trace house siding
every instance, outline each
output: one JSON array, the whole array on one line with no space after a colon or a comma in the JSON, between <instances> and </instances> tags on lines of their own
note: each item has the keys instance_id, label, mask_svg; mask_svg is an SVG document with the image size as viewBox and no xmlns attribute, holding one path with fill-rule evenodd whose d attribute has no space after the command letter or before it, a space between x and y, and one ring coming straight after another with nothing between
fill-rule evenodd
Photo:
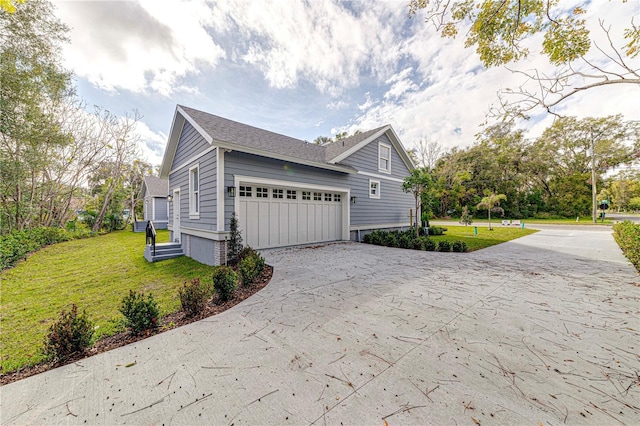
<instances>
[{"instance_id":1,"label":"house siding","mask_svg":"<svg viewBox=\"0 0 640 426\"><path fill-rule=\"evenodd\" d=\"M209 144L190 124L186 123L180 136L172 169L183 166L178 170L169 174L169 192L172 193L173 189L180 187L180 207L181 226L207 230L216 230L216 211L217 175L216 150L211 151L194 160L192 159L210 148ZM199 165L200 188L200 212L199 219L189 219L189 168L197 164ZM175 201L169 205L168 218L170 225L173 220L173 209L177 207Z\"/></svg>"},{"instance_id":2,"label":"house siding","mask_svg":"<svg viewBox=\"0 0 640 426\"><path fill-rule=\"evenodd\" d=\"M168 213L167 200L166 198L155 197L153 200L155 209L154 210L154 220L159 221L167 221L168 217Z\"/></svg>"},{"instance_id":3,"label":"house siding","mask_svg":"<svg viewBox=\"0 0 640 426\"><path fill-rule=\"evenodd\" d=\"M357 197L357 203L351 205L351 226L359 226L381 224L396 224L405 223L409 225L409 209L415 209L413 195L402 192L402 183L387 178L402 179L410 173L394 146L385 134L340 162L353 167L360 171L373 174L378 177L373 177L361 174L355 175L349 175L348 180L352 195ZM378 171L378 151L379 141L392 147L391 152L391 174ZM369 179L380 181L380 199L369 198Z\"/></svg>"},{"instance_id":4,"label":"house siding","mask_svg":"<svg viewBox=\"0 0 640 426\"><path fill-rule=\"evenodd\" d=\"M340 162L340 164L348 165L353 167L360 171L377 174L383 176L392 177L400 179L404 179L410 172L402 160L399 154L392 143L385 134L378 138ZM391 147L391 174L378 171L378 147L381 142Z\"/></svg>"},{"instance_id":5,"label":"house siding","mask_svg":"<svg viewBox=\"0 0 640 426\"><path fill-rule=\"evenodd\" d=\"M225 186L234 186L234 177L238 175L277 180L288 181L305 184L319 185L348 188L349 186L347 173L336 172L287 162L283 161L244 153L233 152L225 155ZM234 199L229 197L225 193L225 229L229 230L229 221L234 208Z\"/></svg>"}]
</instances>

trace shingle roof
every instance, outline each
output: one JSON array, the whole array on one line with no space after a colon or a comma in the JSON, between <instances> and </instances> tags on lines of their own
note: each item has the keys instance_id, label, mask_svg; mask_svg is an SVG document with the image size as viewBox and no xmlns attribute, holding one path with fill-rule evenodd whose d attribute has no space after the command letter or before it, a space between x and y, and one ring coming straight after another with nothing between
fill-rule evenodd
<instances>
[{"instance_id":1,"label":"shingle roof","mask_svg":"<svg viewBox=\"0 0 640 426\"><path fill-rule=\"evenodd\" d=\"M167 197L169 189L169 184L168 179L164 179L156 177L150 176L144 176L144 183L146 187L146 195L154 197Z\"/></svg>"},{"instance_id":2,"label":"shingle roof","mask_svg":"<svg viewBox=\"0 0 640 426\"><path fill-rule=\"evenodd\" d=\"M356 171L354 167L343 164L339 161L341 157L347 156L373 140L386 131L409 168L414 168L401 143L389 125L380 127L325 145L319 145L244 124L178 104L167 148L160 171L161 176L168 177L170 169L177 148L181 125L185 119L195 126L211 144L222 148L246 152L251 154L280 159L332 170L352 173Z\"/></svg>"},{"instance_id":3,"label":"shingle roof","mask_svg":"<svg viewBox=\"0 0 640 426\"><path fill-rule=\"evenodd\" d=\"M195 122L215 140L261 150L317 163L325 163L325 148L319 145L307 142L284 135L261 129L180 105L181 109L185 111Z\"/></svg>"}]
</instances>

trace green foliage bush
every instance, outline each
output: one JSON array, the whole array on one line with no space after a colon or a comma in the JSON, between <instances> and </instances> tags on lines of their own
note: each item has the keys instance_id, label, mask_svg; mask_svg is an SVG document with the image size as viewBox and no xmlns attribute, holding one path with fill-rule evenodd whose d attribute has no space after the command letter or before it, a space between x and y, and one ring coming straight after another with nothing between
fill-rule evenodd
<instances>
[{"instance_id":1,"label":"green foliage bush","mask_svg":"<svg viewBox=\"0 0 640 426\"><path fill-rule=\"evenodd\" d=\"M461 252L466 252L468 249L466 242L459 240L456 241L455 240L451 246L452 251L454 252L458 252L463 253Z\"/></svg>"},{"instance_id":2,"label":"green foliage bush","mask_svg":"<svg viewBox=\"0 0 640 426\"><path fill-rule=\"evenodd\" d=\"M424 246L425 247L424 250L429 251L435 251L436 247L436 243L431 239L425 237Z\"/></svg>"},{"instance_id":3,"label":"green foliage bush","mask_svg":"<svg viewBox=\"0 0 640 426\"><path fill-rule=\"evenodd\" d=\"M187 317L192 317L201 313L206 306L210 293L204 284L203 285L197 277L190 282L184 283L183 287L179 289L179 296L182 310Z\"/></svg>"},{"instance_id":4,"label":"green foliage bush","mask_svg":"<svg viewBox=\"0 0 640 426\"><path fill-rule=\"evenodd\" d=\"M160 317L158 306L151 292L145 297L144 293L130 290L129 295L124 298L119 311L125 316L125 326L131 330L134 334L138 334L144 331L149 330L158 326Z\"/></svg>"},{"instance_id":5,"label":"green foliage bush","mask_svg":"<svg viewBox=\"0 0 640 426\"><path fill-rule=\"evenodd\" d=\"M618 223L613 226L613 233L616 241L629 261L634 265L640 273L640 224L635 224L630 221L623 221L625 222Z\"/></svg>"},{"instance_id":6,"label":"green foliage bush","mask_svg":"<svg viewBox=\"0 0 640 426\"><path fill-rule=\"evenodd\" d=\"M400 248L408 249L409 248L413 248L413 239L415 239L415 236L412 237L408 235L404 234L400 234L398 238L397 239L397 246Z\"/></svg>"},{"instance_id":7,"label":"green foliage bush","mask_svg":"<svg viewBox=\"0 0 640 426\"><path fill-rule=\"evenodd\" d=\"M230 262L238 262L240 253L243 248L241 232L239 229L237 216L236 216L235 212L232 212L230 223L230 235L227 248L228 248L228 257Z\"/></svg>"},{"instance_id":8,"label":"green foliage bush","mask_svg":"<svg viewBox=\"0 0 640 426\"><path fill-rule=\"evenodd\" d=\"M243 258L240 261L238 268L242 281L243 285L249 285L261 274L264 269L265 265L265 259L258 253L254 251L253 253Z\"/></svg>"},{"instance_id":9,"label":"green foliage bush","mask_svg":"<svg viewBox=\"0 0 640 426\"><path fill-rule=\"evenodd\" d=\"M439 236L444 234L447 230L447 228L435 226L433 226L428 228L428 232L430 236Z\"/></svg>"},{"instance_id":10,"label":"green foliage bush","mask_svg":"<svg viewBox=\"0 0 640 426\"><path fill-rule=\"evenodd\" d=\"M93 323L87 318L86 311L79 315L77 305L72 304L69 311L62 310L59 318L50 327L44 343L44 353L48 358L63 361L77 354L82 354L91 344L94 331Z\"/></svg>"},{"instance_id":11,"label":"green foliage bush","mask_svg":"<svg viewBox=\"0 0 640 426\"><path fill-rule=\"evenodd\" d=\"M394 232L391 232L384 234L382 238L382 245L388 247L397 247L397 236Z\"/></svg>"},{"instance_id":12,"label":"green foliage bush","mask_svg":"<svg viewBox=\"0 0 640 426\"><path fill-rule=\"evenodd\" d=\"M390 231L376 230L367 234L363 238L363 242L365 243L385 246L427 251L443 251L450 252L453 246L447 241L442 241L442 246L439 250L437 243L425 235L415 236L415 229L410 229L405 231L397 231L399 230ZM468 250L466 243L463 241L457 241L454 243L456 251L465 252ZM437 227L429 228L430 230L436 228L435 232L439 233L440 235L446 231L446 228Z\"/></svg>"},{"instance_id":13,"label":"green foliage bush","mask_svg":"<svg viewBox=\"0 0 640 426\"><path fill-rule=\"evenodd\" d=\"M238 262L239 262L248 257L253 256L259 256L258 252L251 247L249 246L244 246L237 254L237 258Z\"/></svg>"},{"instance_id":14,"label":"green foliage bush","mask_svg":"<svg viewBox=\"0 0 640 426\"><path fill-rule=\"evenodd\" d=\"M450 252L451 250L451 246L450 242L445 240L440 240L442 241L438 241L438 243L436 247L436 251L441 252Z\"/></svg>"},{"instance_id":15,"label":"green foliage bush","mask_svg":"<svg viewBox=\"0 0 640 426\"><path fill-rule=\"evenodd\" d=\"M26 258L27 254L38 250L45 246L75 239L90 237L96 235L82 225L74 231L56 227L43 227L23 230L14 232L4 236L0 236L0 271L15 266L19 260Z\"/></svg>"},{"instance_id":16,"label":"green foliage bush","mask_svg":"<svg viewBox=\"0 0 640 426\"><path fill-rule=\"evenodd\" d=\"M227 266L220 266L214 271L213 278L213 286L222 301L225 301L230 299L237 286L238 278L238 274L231 268Z\"/></svg>"}]
</instances>

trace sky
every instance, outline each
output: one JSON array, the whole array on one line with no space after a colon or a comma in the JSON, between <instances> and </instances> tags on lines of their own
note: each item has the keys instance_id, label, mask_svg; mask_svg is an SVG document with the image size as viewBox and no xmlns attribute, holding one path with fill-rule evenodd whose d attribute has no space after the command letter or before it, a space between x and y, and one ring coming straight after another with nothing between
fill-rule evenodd
<instances>
[{"instance_id":1,"label":"sky","mask_svg":"<svg viewBox=\"0 0 640 426\"><path fill-rule=\"evenodd\" d=\"M485 69L473 48L464 48L464 38L443 39L421 14L409 19L406 0L349 2L324 0L196 1L54 1L59 19L71 27L70 43L63 48L64 65L75 74L78 94L89 106L98 105L119 116L136 109L144 116L138 124L143 159L160 165L177 103L237 121L307 141L344 131L367 130L390 123L408 150L421 138L436 141L445 149L470 146L486 121L489 109L497 104L497 91L521 86L526 79L503 67ZM589 117L623 114L626 120L640 120L640 86L627 84L594 89L569 99L557 109L561 114ZM581 5L588 10L585 19L602 46L606 41L598 27L598 18L603 19L617 42L633 17L640 22L640 2L563 0L561 6ZM533 138L552 123L553 117L539 110L529 120L518 124ZM532 39L531 57L511 66L515 70L551 69ZM629 61L632 68L640 69L640 58Z\"/></svg>"}]
</instances>

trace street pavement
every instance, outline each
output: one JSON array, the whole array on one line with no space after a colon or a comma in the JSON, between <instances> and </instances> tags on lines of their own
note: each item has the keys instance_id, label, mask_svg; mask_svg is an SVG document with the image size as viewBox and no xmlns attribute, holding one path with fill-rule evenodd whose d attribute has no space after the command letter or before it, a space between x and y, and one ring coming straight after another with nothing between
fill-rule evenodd
<instances>
[{"instance_id":1,"label":"street pavement","mask_svg":"<svg viewBox=\"0 0 640 426\"><path fill-rule=\"evenodd\" d=\"M52 424L363 425L544 424L640 424L640 276L622 254L607 227L557 227L473 253L422 252L351 243L267 250L262 253L275 270L272 281L264 290L222 314L0 388L0 424Z\"/></svg>"}]
</instances>

